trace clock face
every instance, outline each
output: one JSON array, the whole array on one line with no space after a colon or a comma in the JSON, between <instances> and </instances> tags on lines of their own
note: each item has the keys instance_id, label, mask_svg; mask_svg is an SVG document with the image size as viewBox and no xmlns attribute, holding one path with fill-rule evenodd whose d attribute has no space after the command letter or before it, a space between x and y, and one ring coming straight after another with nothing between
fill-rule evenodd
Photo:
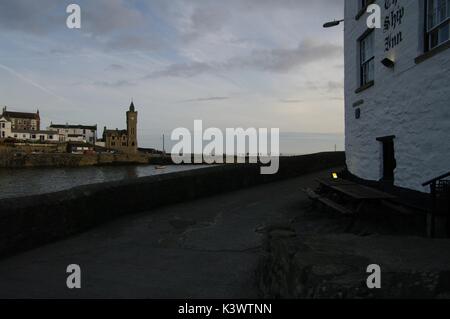
<instances>
[{"instance_id":1,"label":"clock face","mask_svg":"<svg viewBox=\"0 0 450 319\"><path fill-rule=\"evenodd\" d=\"M134 120L134 117L131 117L131 120Z\"/></svg>"}]
</instances>

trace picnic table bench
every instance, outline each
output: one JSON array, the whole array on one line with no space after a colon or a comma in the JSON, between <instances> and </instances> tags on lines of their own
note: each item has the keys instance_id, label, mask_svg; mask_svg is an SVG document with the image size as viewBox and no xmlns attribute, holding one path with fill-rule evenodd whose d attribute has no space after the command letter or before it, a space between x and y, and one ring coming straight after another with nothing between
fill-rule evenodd
<instances>
[{"instance_id":1,"label":"picnic table bench","mask_svg":"<svg viewBox=\"0 0 450 319\"><path fill-rule=\"evenodd\" d=\"M326 206L345 215L357 214L360 213L365 206L387 200L395 199L395 196L389 194L354 182L342 179L316 179L320 186L317 192L310 189L306 189L305 192L312 200L320 202Z\"/></svg>"}]
</instances>

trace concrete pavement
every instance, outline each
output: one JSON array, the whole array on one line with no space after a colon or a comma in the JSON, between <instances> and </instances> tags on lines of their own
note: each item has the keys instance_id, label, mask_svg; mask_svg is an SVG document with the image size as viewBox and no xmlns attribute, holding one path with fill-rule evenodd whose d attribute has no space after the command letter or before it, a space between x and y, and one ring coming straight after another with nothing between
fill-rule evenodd
<instances>
[{"instance_id":1,"label":"concrete pavement","mask_svg":"<svg viewBox=\"0 0 450 319\"><path fill-rule=\"evenodd\" d=\"M306 199L299 189L312 185L317 177L327 176L332 170L325 171L281 182L273 183L239 191L157 209L153 211L120 219L80 235L0 261L0 298L257 298L258 294L255 287L254 273L261 255L263 235L256 230L267 224L283 223L302 211L302 200ZM66 287L66 267L70 264L79 264L82 271L82 289L70 290Z\"/></svg>"}]
</instances>

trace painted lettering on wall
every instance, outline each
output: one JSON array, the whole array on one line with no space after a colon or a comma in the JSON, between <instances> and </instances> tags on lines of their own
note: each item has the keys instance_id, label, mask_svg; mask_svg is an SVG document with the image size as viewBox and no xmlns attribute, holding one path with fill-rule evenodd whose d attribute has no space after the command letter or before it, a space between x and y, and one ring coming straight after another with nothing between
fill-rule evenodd
<instances>
[{"instance_id":1,"label":"painted lettering on wall","mask_svg":"<svg viewBox=\"0 0 450 319\"><path fill-rule=\"evenodd\" d=\"M405 15L405 10L404 6L400 5L401 1L397 0L385 0L385 5L386 15L384 19L384 24L383 31L385 35L385 52L389 51L400 44L403 40L403 34L401 30L399 30L403 23Z\"/></svg>"}]
</instances>

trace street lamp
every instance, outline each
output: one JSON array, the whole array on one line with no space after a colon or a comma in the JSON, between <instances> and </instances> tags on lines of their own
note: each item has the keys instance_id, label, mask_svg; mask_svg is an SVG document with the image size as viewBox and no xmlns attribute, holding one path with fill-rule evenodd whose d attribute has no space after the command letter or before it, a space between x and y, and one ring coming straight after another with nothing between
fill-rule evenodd
<instances>
[{"instance_id":1,"label":"street lamp","mask_svg":"<svg viewBox=\"0 0 450 319\"><path fill-rule=\"evenodd\" d=\"M325 28L329 28L337 26L342 22L344 22L344 19L340 20L336 20L329 22L326 23L322 26Z\"/></svg>"}]
</instances>

